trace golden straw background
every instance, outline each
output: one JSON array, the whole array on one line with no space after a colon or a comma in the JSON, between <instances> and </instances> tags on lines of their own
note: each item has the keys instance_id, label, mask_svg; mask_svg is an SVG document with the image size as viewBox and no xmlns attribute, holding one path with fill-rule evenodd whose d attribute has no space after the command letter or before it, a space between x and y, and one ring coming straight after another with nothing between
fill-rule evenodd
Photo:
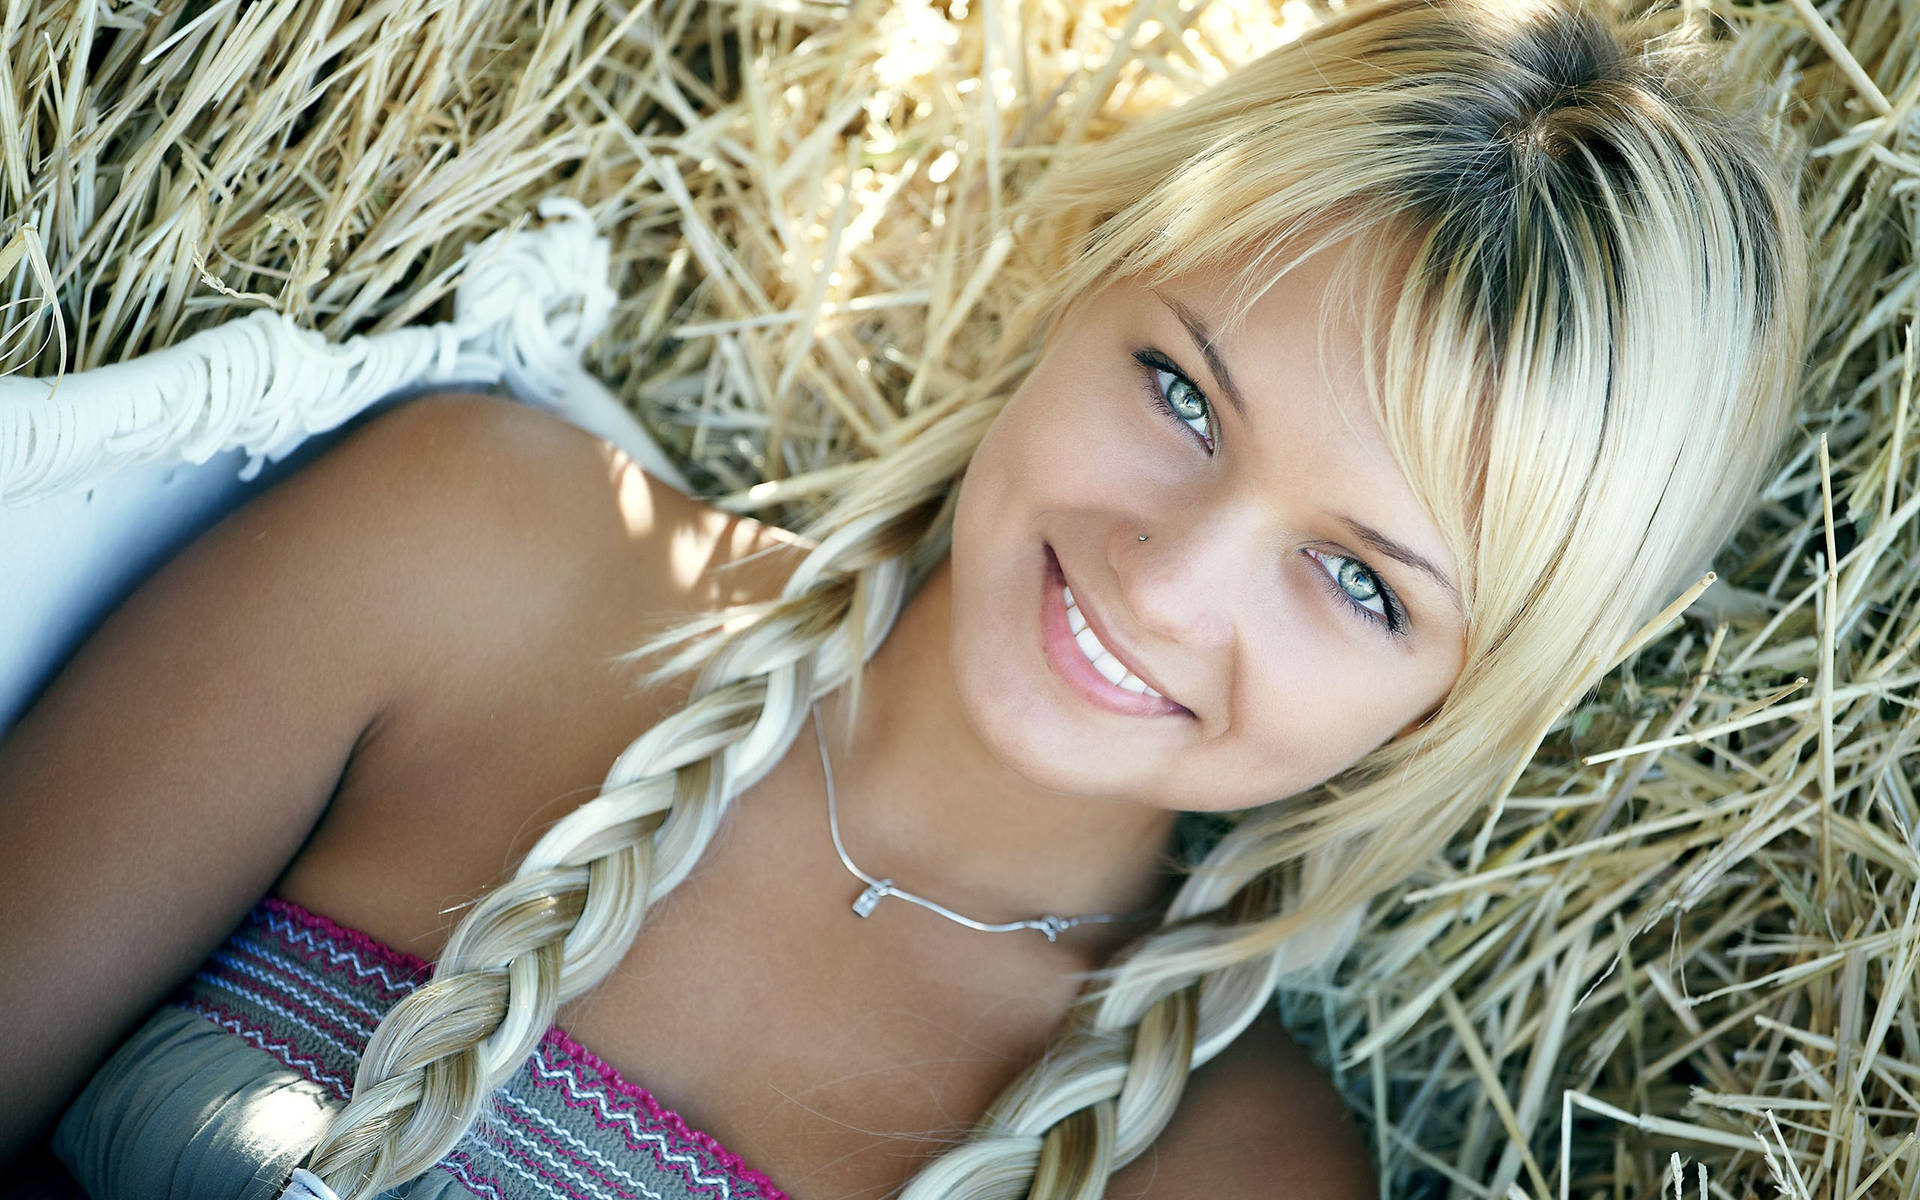
<instances>
[{"instance_id":1,"label":"golden straw background","mask_svg":"<svg viewBox=\"0 0 1920 1200\"><path fill-rule=\"evenodd\" d=\"M525 220L541 195L564 193L587 203L614 244L619 308L588 359L715 501L786 525L852 464L923 421L976 368L1022 281L1016 259L978 231L1065 149L1187 94L1309 26L1322 10L1297 0L858 2L351 0L38 0L6 5L0 23L0 261L10 302L0 368L44 375L121 360L264 305L338 338L447 316L462 246ZM1376 903L1359 951L1329 982L1284 996L1287 1020L1327 1056L1381 1156L1383 1195L1920 1197L1920 1034L1912 984L1920 940L1920 809L1907 773L1920 739L1914 373L1920 4L1698 1L1652 5L1662 22L1701 21L1768 95L1783 138L1811 146L1804 203L1818 243L1815 330L1794 453L1700 598L1562 717L1515 789L1421 875Z\"/></svg>"}]
</instances>

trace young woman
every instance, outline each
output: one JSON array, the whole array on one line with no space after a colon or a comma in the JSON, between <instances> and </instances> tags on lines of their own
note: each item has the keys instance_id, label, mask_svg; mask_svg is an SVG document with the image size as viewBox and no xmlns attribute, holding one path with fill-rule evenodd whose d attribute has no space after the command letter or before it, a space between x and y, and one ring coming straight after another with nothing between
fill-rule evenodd
<instances>
[{"instance_id":1,"label":"young woman","mask_svg":"<svg viewBox=\"0 0 1920 1200\"><path fill-rule=\"evenodd\" d=\"M385 415L205 536L122 606L0 746L8 1146L58 1121L52 1145L92 1196L368 1196L410 1180L408 1196L1174 1197L1371 1195L1360 1139L1269 1007L1277 979L1338 954L1361 906L1442 846L1531 754L1549 721L1630 634L1702 573L1785 439L1804 336L1807 270L1792 173L1701 47L1569 2L1366 4L1056 169L1016 212L1022 258L997 370L915 412L895 445L795 533L728 516L651 480L596 440L529 409L474 397L424 399ZM1183 861L1179 814L1223 814L1228 832Z\"/></svg>"}]
</instances>

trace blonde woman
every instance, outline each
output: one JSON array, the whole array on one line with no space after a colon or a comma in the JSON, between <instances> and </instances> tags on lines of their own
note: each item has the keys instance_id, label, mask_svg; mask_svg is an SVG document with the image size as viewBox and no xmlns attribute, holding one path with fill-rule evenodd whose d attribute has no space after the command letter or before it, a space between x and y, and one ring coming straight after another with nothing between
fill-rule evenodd
<instances>
[{"instance_id":1,"label":"blonde woman","mask_svg":"<svg viewBox=\"0 0 1920 1200\"><path fill-rule=\"evenodd\" d=\"M1533 751L1548 719L1638 626L1702 573L1787 436L1804 334L1807 271L1791 163L1700 47L1574 3L1387 1L1356 9L1053 171L1015 212L1022 258L998 369L929 407L809 525L792 533L724 514L652 480L590 436L516 405L470 397L424 399L385 415L199 540L113 616L3 744L7 1145L54 1124L53 1149L92 1196L467 1196L1348 1197L1373 1193L1361 1138L1272 1010L1276 981L1337 956L1361 906L1440 848ZM1222 814L1229 830L1183 859L1180 814Z\"/></svg>"}]
</instances>

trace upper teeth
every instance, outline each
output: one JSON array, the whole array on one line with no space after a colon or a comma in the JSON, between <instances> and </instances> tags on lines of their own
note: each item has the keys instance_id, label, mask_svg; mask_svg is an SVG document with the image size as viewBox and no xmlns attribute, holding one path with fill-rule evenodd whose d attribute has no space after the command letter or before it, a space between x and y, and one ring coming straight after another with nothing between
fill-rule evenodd
<instances>
[{"instance_id":1,"label":"upper teeth","mask_svg":"<svg viewBox=\"0 0 1920 1200\"><path fill-rule=\"evenodd\" d=\"M1162 696L1125 667L1097 638L1079 610L1069 589L1063 586L1063 595L1070 628L1077 646L1098 672L1110 682L1129 691L1156 697Z\"/></svg>"}]
</instances>

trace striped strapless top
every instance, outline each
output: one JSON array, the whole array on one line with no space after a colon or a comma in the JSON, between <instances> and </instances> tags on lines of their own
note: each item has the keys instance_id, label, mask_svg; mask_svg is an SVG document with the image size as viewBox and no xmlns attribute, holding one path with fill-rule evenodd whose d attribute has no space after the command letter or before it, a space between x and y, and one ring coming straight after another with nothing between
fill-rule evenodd
<instances>
[{"instance_id":1,"label":"striped strapless top","mask_svg":"<svg viewBox=\"0 0 1920 1200\"><path fill-rule=\"evenodd\" d=\"M278 898L265 898L202 968L104 1063L60 1121L51 1147L92 1200L159 1197L273 1200L319 1137L328 1111L346 1099L360 1054L382 1014L431 975L431 964ZM786 1200L772 1181L553 1026L468 1135L424 1176L387 1194L417 1200Z\"/></svg>"}]
</instances>

